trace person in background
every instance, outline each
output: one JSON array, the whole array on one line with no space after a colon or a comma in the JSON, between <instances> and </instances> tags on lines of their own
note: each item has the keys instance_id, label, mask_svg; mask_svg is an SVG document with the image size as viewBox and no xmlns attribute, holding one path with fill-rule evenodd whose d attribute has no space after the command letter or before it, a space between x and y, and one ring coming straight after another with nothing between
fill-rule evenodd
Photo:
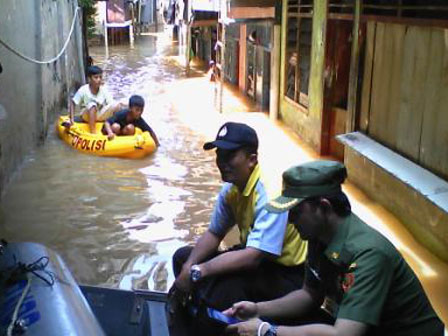
<instances>
[{"instance_id":1,"label":"person in background","mask_svg":"<svg viewBox=\"0 0 448 336\"><path fill-rule=\"evenodd\" d=\"M315 161L287 169L283 175L284 188L281 196L267 204L266 209L273 213L283 213L289 211L289 220L294 223L302 238L308 241L308 253L306 262L305 279L303 287L279 299L261 302L237 302L223 313L250 320L230 326L228 331L234 335L257 336L391 336L444 336L444 326L432 307L417 277L398 251L386 238L352 213L349 200L340 188L347 175L345 165L332 161Z\"/></svg>"},{"instance_id":2,"label":"person in background","mask_svg":"<svg viewBox=\"0 0 448 336\"><path fill-rule=\"evenodd\" d=\"M215 82L217 79L217 69L215 61L211 60L210 59L209 65L209 69L207 75L209 79L211 82Z\"/></svg>"},{"instance_id":3,"label":"person in background","mask_svg":"<svg viewBox=\"0 0 448 336\"><path fill-rule=\"evenodd\" d=\"M136 126L144 132L149 132L157 147L161 145L155 133L142 117L141 118L145 104L144 98L139 95L132 95L129 100L129 108L126 108L120 111L105 121L102 131L104 135L107 135L108 139L111 140L117 135L134 135Z\"/></svg>"}]
</instances>

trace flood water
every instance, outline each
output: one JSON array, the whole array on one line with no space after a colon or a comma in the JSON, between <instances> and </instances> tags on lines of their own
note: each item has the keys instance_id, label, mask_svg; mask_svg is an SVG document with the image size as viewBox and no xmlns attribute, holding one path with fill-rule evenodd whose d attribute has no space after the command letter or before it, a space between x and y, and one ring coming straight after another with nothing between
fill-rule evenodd
<instances>
[{"instance_id":1,"label":"flood water","mask_svg":"<svg viewBox=\"0 0 448 336\"><path fill-rule=\"evenodd\" d=\"M147 102L143 116L159 137L161 146L155 154L142 160L97 157L79 153L60 141L52 128L45 145L29 155L20 171L10 184L1 203L0 216L0 237L13 241L32 241L41 243L55 250L61 255L79 283L130 289L134 288L166 291L173 279L171 268L171 256L178 247L191 243L207 228L215 198L221 183L213 152L204 152L201 147L206 139L195 131L181 118L173 107L173 99L183 92L167 92L172 84L184 78L183 70L171 59L177 52L165 33L143 35L137 39L133 50L126 45L109 48L109 59L104 58L104 48L92 47L90 51L95 63L105 69L104 77L106 85L116 99L126 101L131 94L141 94Z\"/></svg>"},{"instance_id":2,"label":"flood water","mask_svg":"<svg viewBox=\"0 0 448 336\"><path fill-rule=\"evenodd\" d=\"M304 144L283 124L270 121L265 113L248 113L259 110L248 101L226 88L223 98L224 107L222 115L216 111L216 86L208 81L195 66L187 79L176 57L177 51L166 34L158 33L139 37L133 49L126 45L110 48L110 57L106 60L103 47L90 48L94 61L105 69L105 82L116 98L124 101L133 93L141 94L147 102L144 117L157 133L162 145L155 154L142 160L130 160L98 157L81 154L59 140L52 129L45 145L30 155L4 195L0 207L0 238L17 241L36 241L51 247L61 254L79 283L124 288L148 289L166 291L172 283L171 256L178 247L194 242L207 228L213 205L221 183L213 152L203 152L202 144L213 137L223 121L232 120L248 123L257 130L260 142L259 159L268 188L278 192L281 187L281 172L294 165L319 158L313 150ZM348 182L343 187L351 201L353 210L361 219L381 232L393 242L419 277L434 307L443 320L448 324L448 265L430 253L411 235L397 218ZM234 242L237 236L230 236L226 244Z\"/></svg>"}]
</instances>

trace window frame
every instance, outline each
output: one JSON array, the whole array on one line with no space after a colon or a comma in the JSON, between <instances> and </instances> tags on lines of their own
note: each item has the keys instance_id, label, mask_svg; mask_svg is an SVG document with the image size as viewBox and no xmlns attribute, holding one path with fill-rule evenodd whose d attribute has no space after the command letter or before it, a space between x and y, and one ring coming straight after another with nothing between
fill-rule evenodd
<instances>
[{"instance_id":1,"label":"window frame","mask_svg":"<svg viewBox=\"0 0 448 336\"><path fill-rule=\"evenodd\" d=\"M289 102L300 107L302 111L308 111L309 107L310 76L309 76L306 94L301 90L300 81L301 77L300 60L299 56L300 54L300 39L302 36L300 27L302 19L311 19L311 29L310 34L312 39L313 9L313 0L296 0L298 4L291 5L289 0L287 4L286 19L286 39L284 79L284 92L283 97ZM289 24L291 19L296 20L296 31L295 46L289 50L288 46ZM289 76L292 65L294 68L294 90L293 97L288 96L289 82ZM309 74L311 73L311 64L312 60L311 56L312 52L312 40L311 40L309 48L310 52L309 67ZM291 64L291 59L295 56L296 59L295 64ZM297 5L297 12L291 12L291 9L295 9Z\"/></svg>"}]
</instances>

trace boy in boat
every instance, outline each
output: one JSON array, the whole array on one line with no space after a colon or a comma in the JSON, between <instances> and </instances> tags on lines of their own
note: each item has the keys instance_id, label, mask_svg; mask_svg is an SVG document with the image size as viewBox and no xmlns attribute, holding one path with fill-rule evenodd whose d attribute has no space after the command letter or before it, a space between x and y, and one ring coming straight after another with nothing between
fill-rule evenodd
<instances>
[{"instance_id":1,"label":"boy in boat","mask_svg":"<svg viewBox=\"0 0 448 336\"><path fill-rule=\"evenodd\" d=\"M139 128L143 131L148 131L153 139L158 148L160 144L156 135L152 129L141 116L143 112L145 103L144 98L138 95L132 95L129 100L129 108L123 109L105 121L102 131L104 135L107 135L108 139L111 140L117 135L135 135L135 127Z\"/></svg>"},{"instance_id":2,"label":"boy in boat","mask_svg":"<svg viewBox=\"0 0 448 336\"><path fill-rule=\"evenodd\" d=\"M98 122L104 121L122 108L121 104L113 101L112 97L105 87L102 84L102 69L97 66L89 66L87 69L88 83L80 87L70 102L69 111L70 119L70 123L64 126L69 127L73 124L75 108L79 108L82 111L80 115L83 121L89 123L89 132L96 135L96 130L95 123Z\"/></svg>"}]
</instances>

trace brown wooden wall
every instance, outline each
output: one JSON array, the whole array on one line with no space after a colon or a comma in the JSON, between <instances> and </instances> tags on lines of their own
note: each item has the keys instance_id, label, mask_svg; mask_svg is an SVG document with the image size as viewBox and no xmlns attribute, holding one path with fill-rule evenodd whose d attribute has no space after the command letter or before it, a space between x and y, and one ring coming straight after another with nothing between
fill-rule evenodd
<instances>
[{"instance_id":1,"label":"brown wooden wall","mask_svg":"<svg viewBox=\"0 0 448 336\"><path fill-rule=\"evenodd\" d=\"M448 30L434 27L411 26L400 24L368 22L367 33L359 128L373 138L441 176L448 179Z\"/></svg>"}]
</instances>

